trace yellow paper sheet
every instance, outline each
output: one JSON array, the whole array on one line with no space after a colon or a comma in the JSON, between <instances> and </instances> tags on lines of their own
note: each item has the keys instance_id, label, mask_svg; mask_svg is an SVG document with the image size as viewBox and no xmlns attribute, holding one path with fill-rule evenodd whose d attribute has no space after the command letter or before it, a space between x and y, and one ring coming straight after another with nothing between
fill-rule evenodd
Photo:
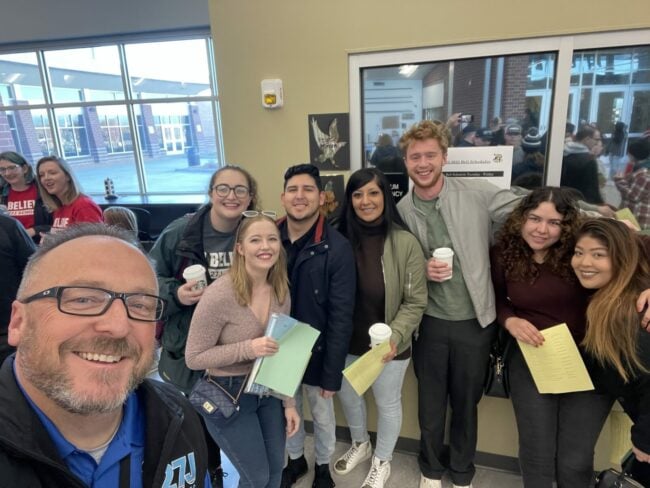
<instances>
[{"instance_id":1,"label":"yellow paper sheet","mask_svg":"<svg viewBox=\"0 0 650 488\"><path fill-rule=\"evenodd\" d=\"M374 382L382 371L385 364L382 361L383 356L387 354L390 350L389 340L371 349L366 353L360 357L343 371L343 374L353 388L359 396L363 395Z\"/></svg>"},{"instance_id":2,"label":"yellow paper sheet","mask_svg":"<svg viewBox=\"0 0 650 488\"><path fill-rule=\"evenodd\" d=\"M631 430L633 423L627 414L621 411L613 410L610 414L609 418L610 424L610 462L616 465L620 465L621 459L629 452L632 447L631 434Z\"/></svg>"},{"instance_id":3,"label":"yellow paper sheet","mask_svg":"<svg viewBox=\"0 0 650 488\"><path fill-rule=\"evenodd\" d=\"M541 347L535 347L518 341L521 350L540 394L554 393L555 394L571 392L593 390L594 388L586 368L576 345L566 324L560 324L541 331L546 340Z\"/></svg>"},{"instance_id":4,"label":"yellow paper sheet","mask_svg":"<svg viewBox=\"0 0 650 488\"><path fill-rule=\"evenodd\" d=\"M618 210L615 214L617 220L627 220L633 224L638 231L640 229L640 225L638 221L634 215L629 208L625 208Z\"/></svg>"}]
</instances>

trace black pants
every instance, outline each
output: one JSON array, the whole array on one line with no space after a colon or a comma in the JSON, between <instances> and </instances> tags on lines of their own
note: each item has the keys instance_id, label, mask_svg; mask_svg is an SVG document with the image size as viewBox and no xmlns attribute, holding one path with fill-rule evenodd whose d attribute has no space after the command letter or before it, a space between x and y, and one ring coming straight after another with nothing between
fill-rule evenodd
<instances>
[{"instance_id":1,"label":"black pants","mask_svg":"<svg viewBox=\"0 0 650 488\"><path fill-rule=\"evenodd\" d=\"M606 420L614 400L610 395L590 391L559 394L540 394L518 347L513 344L509 365L509 375L511 394L519 435L519 459L525 488L551 488L555 479L559 488L588 488L592 486L594 449L603 425Z\"/></svg>"},{"instance_id":2,"label":"black pants","mask_svg":"<svg viewBox=\"0 0 650 488\"><path fill-rule=\"evenodd\" d=\"M449 321L424 315L420 328L418 339L414 341L413 356L414 367L418 382L418 412L421 435L419 461L420 470L426 478L441 479L445 471L449 469L453 483L459 485L469 485L475 473L474 461L477 439L477 404L481 399L491 343L496 329L493 325L482 329L477 320ZM443 461L444 439L448 399L451 410L449 463Z\"/></svg>"}]
</instances>

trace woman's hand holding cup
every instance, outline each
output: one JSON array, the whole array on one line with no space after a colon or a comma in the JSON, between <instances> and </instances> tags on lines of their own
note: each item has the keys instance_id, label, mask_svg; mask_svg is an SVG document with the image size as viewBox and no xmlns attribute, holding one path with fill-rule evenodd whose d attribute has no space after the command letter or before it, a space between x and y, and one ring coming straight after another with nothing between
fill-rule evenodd
<instances>
[{"instance_id":1,"label":"woman's hand holding cup","mask_svg":"<svg viewBox=\"0 0 650 488\"><path fill-rule=\"evenodd\" d=\"M190 306L196 304L200 299L204 291L204 288L197 288L196 286L197 282L193 280L183 284L177 289L177 293L178 301L182 304L186 306Z\"/></svg>"}]
</instances>

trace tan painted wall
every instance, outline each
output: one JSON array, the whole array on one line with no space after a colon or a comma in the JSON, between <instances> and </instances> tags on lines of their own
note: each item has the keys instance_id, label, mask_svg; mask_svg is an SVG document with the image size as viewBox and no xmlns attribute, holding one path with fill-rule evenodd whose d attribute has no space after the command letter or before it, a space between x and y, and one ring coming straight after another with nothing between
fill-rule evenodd
<instances>
[{"instance_id":1,"label":"tan painted wall","mask_svg":"<svg viewBox=\"0 0 650 488\"><path fill-rule=\"evenodd\" d=\"M644 28L650 27L650 11L647 0L629 0L623 3L599 0L548 0L538 4L508 0L467 0L463 1L409 0L399 2L378 0L210 0L210 22L215 45L225 149L228 161L246 166L259 179L264 209L278 209L283 170L290 165L309 159L307 114L348 112L348 54L379 50L525 38L540 36ZM486 399L480 405L479 450L516 457L516 431L510 401ZM260 81L266 78L280 78L284 81L285 107L275 112L261 107ZM405 403L403 436L418 438L414 377L410 371L404 389ZM639 43L649 43L650 39L639 38ZM598 465L606 459L600 452Z\"/></svg>"}]
</instances>

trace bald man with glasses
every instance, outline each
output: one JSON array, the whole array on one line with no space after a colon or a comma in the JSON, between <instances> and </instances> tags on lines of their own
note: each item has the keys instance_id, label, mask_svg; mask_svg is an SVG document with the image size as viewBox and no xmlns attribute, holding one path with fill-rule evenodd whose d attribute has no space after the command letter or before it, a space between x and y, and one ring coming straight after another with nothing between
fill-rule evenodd
<instances>
[{"instance_id":1,"label":"bald man with glasses","mask_svg":"<svg viewBox=\"0 0 650 488\"><path fill-rule=\"evenodd\" d=\"M165 301L159 297L156 275L152 265L128 232L98 224L82 224L51 236L29 260L13 307L8 332L9 343L17 348L16 354L5 361L0 371L0 473L7 486L52 487L159 487L182 486L211 487L206 440L199 416L175 388L145 378L153 360L155 324L163 316Z\"/></svg>"}]
</instances>

